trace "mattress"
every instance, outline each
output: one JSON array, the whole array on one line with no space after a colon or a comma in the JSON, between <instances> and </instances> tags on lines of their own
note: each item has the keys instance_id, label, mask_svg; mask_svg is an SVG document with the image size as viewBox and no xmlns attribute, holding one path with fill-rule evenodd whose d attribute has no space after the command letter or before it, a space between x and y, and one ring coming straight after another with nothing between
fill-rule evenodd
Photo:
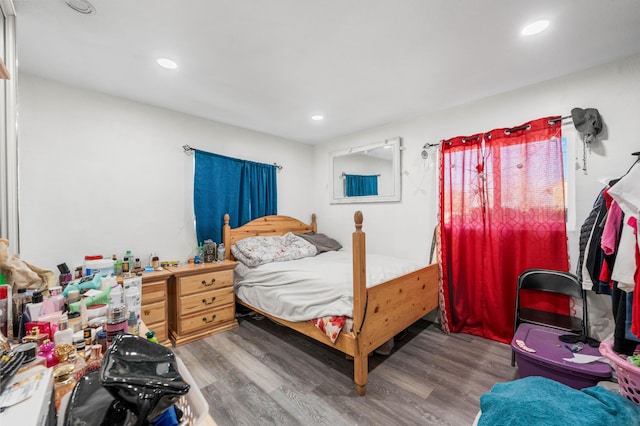
<instances>
[{"instance_id":1,"label":"mattress","mask_svg":"<svg viewBox=\"0 0 640 426\"><path fill-rule=\"evenodd\" d=\"M315 256L289 261L268 263L250 269L242 265L237 266L234 288L237 297L254 307L279 318L294 322L329 316L342 316L351 317L353 309L353 289L352 278L353 274L352 255L350 250L344 250L326 252ZM366 275L368 288L419 269L424 266L416 262L377 254L367 254L366 259L367 270Z\"/></svg>"}]
</instances>

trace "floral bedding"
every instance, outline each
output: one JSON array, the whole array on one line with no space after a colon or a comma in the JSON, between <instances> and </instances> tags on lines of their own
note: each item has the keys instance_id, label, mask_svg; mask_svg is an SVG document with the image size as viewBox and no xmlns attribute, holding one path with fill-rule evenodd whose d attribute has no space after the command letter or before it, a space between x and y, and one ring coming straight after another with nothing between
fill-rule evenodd
<instances>
[{"instance_id":1,"label":"floral bedding","mask_svg":"<svg viewBox=\"0 0 640 426\"><path fill-rule=\"evenodd\" d=\"M332 343L335 343L339 335L347 320L347 317L343 316L327 316L325 317L312 319L312 323L330 339Z\"/></svg>"},{"instance_id":2,"label":"floral bedding","mask_svg":"<svg viewBox=\"0 0 640 426\"><path fill-rule=\"evenodd\" d=\"M290 232L282 236L259 236L247 238L239 241L232 245L231 250L235 258L250 267L255 267L266 263L293 260L316 255L317 251L316 246Z\"/></svg>"}]
</instances>

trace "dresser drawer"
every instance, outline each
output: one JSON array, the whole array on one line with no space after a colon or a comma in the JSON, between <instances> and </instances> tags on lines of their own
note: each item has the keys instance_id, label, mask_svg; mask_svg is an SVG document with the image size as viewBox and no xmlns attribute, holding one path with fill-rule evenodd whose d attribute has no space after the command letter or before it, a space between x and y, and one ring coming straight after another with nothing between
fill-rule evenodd
<instances>
[{"instance_id":1,"label":"dresser drawer","mask_svg":"<svg viewBox=\"0 0 640 426\"><path fill-rule=\"evenodd\" d=\"M146 324L152 324L160 322L166 321L166 302L164 301L149 304L145 304L141 309L141 315L142 321Z\"/></svg>"},{"instance_id":2,"label":"dresser drawer","mask_svg":"<svg viewBox=\"0 0 640 426\"><path fill-rule=\"evenodd\" d=\"M149 284L142 284L142 302L144 305L155 302L159 301L163 301L167 299L166 290L166 281Z\"/></svg>"},{"instance_id":3,"label":"dresser drawer","mask_svg":"<svg viewBox=\"0 0 640 426\"><path fill-rule=\"evenodd\" d=\"M234 298L233 291L231 287L221 289L203 292L183 297L180 300L180 315L189 315L196 312L209 309L214 309L234 302Z\"/></svg>"},{"instance_id":4,"label":"dresser drawer","mask_svg":"<svg viewBox=\"0 0 640 426\"><path fill-rule=\"evenodd\" d=\"M182 277L178 277L180 297L181 296L202 292L204 290L209 290L218 289L224 287L232 286L233 282L233 270L224 270Z\"/></svg>"},{"instance_id":5,"label":"dresser drawer","mask_svg":"<svg viewBox=\"0 0 640 426\"><path fill-rule=\"evenodd\" d=\"M187 316L183 316L181 319L179 332L182 334L205 330L213 328L220 324L234 320L234 305L232 304L224 308L201 312Z\"/></svg>"}]
</instances>

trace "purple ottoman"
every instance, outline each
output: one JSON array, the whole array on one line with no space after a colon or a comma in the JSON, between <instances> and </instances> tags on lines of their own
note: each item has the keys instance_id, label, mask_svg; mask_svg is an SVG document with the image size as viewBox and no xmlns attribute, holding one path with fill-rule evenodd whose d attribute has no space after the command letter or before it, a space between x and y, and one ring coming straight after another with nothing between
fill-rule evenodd
<instances>
[{"instance_id":1,"label":"purple ottoman","mask_svg":"<svg viewBox=\"0 0 640 426\"><path fill-rule=\"evenodd\" d=\"M594 386L600 381L609 379L611 375L611 366L605 362L597 361L585 364L564 361L563 358L573 358L573 353L564 346L573 346L559 340L559 336L569 334L567 331L526 323L522 323L518 327L512 341L511 346L515 353L520 378L531 376L540 376L555 380L573 388L578 389ZM594 348L584 343L584 347L577 354L601 356L598 347ZM537 352L529 352L520 347L515 341L522 340L529 347Z\"/></svg>"}]
</instances>

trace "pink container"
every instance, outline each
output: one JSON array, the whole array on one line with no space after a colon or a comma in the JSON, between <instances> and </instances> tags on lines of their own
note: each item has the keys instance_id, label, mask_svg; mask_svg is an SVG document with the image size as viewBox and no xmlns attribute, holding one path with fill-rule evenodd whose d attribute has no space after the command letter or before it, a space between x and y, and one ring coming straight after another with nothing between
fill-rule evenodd
<instances>
[{"instance_id":1,"label":"pink container","mask_svg":"<svg viewBox=\"0 0 640 426\"><path fill-rule=\"evenodd\" d=\"M613 340L606 340L600 344L600 350L601 354L613 362L616 370L620 392L621 395L633 402L640 405L640 367L630 364L623 356L613 351Z\"/></svg>"}]
</instances>

